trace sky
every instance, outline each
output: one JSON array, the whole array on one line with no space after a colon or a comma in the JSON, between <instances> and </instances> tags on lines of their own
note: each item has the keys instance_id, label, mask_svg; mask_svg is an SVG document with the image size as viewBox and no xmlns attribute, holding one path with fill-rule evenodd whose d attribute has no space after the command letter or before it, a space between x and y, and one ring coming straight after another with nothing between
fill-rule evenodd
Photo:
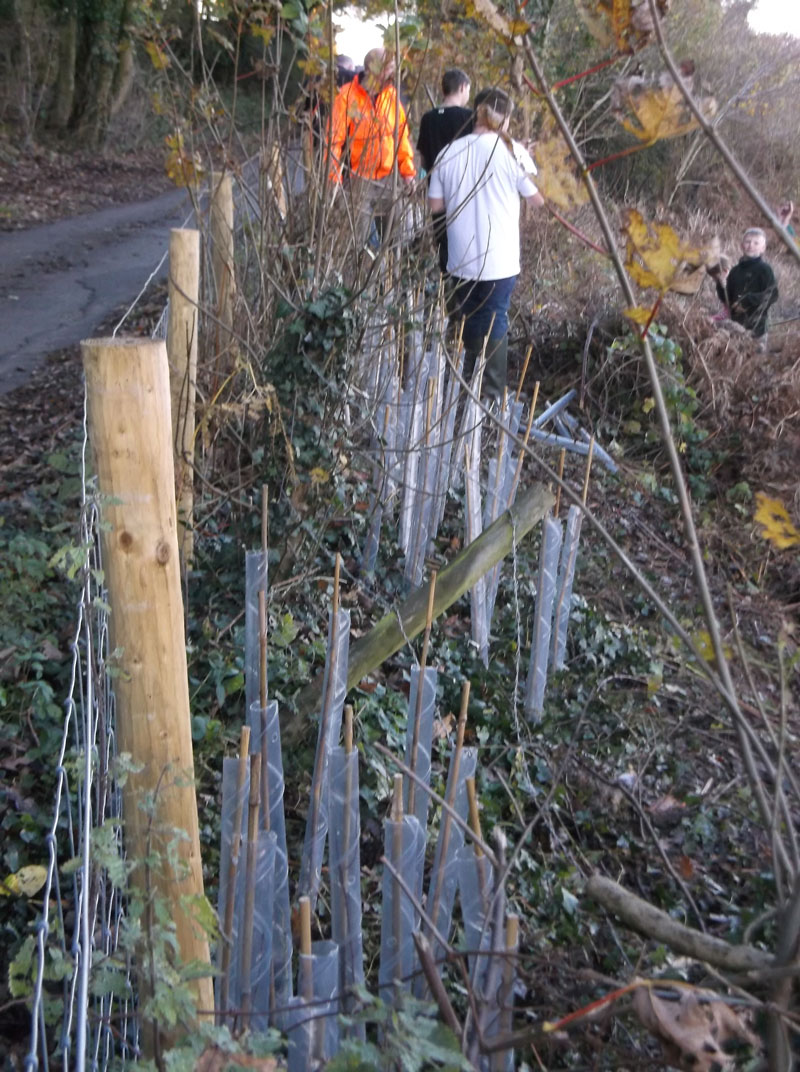
<instances>
[{"instance_id":1,"label":"sky","mask_svg":"<svg viewBox=\"0 0 800 1072\"><path fill-rule=\"evenodd\" d=\"M759 0L749 17L749 24L755 31L776 34L788 33L800 37L800 4L795 0Z\"/></svg>"},{"instance_id":2,"label":"sky","mask_svg":"<svg viewBox=\"0 0 800 1072\"><path fill-rule=\"evenodd\" d=\"M351 56L356 64L360 66L364 55L370 48L379 46L382 42L382 27L388 24L390 16L385 15L381 23L376 20L365 20L362 14L355 9L349 8L334 15L334 24L336 28L336 51ZM755 31L776 34L788 33L800 37L800 4L795 0L758 0L749 18L750 25Z\"/></svg>"},{"instance_id":3,"label":"sky","mask_svg":"<svg viewBox=\"0 0 800 1072\"><path fill-rule=\"evenodd\" d=\"M335 31L335 45L337 53L348 55L353 59L356 65L360 66L367 51L382 44L383 27L387 26L389 19L388 14L380 23L376 20L366 19L353 9L346 9L341 12L335 13L333 19Z\"/></svg>"}]
</instances>

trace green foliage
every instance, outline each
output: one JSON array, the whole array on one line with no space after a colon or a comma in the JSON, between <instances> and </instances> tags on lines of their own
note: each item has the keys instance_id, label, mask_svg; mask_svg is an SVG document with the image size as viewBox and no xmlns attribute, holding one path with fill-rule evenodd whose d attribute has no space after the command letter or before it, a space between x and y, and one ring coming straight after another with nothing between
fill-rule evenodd
<instances>
[{"instance_id":1,"label":"green foliage","mask_svg":"<svg viewBox=\"0 0 800 1072\"><path fill-rule=\"evenodd\" d=\"M354 1017L342 1017L343 1037L339 1052L326 1066L329 1072L393 1072L397 1069L403 1072L420 1072L424 1069L438 1068L452 1072L471 1069L472 1065L460 1051L459 1039L437 1019L435 1006L404 995L398 1007L388 1005L362 988L358 988L357 996L363 1009ZM346 1031L351 1024L365 1024L370 1031L376 1028L380 1038L380 1046L370 1041L363 1042Z\"/></svg>"}]
</instances>

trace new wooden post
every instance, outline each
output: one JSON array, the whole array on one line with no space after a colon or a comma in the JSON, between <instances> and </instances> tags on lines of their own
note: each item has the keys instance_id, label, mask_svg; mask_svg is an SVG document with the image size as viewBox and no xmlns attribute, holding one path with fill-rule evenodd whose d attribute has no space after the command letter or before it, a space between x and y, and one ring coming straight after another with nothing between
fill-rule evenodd
<instances>
[{"instance_id":1,"label":"new wooden post","mask_svg":"<svg viewBox=\"0 0 800 1072\"><path fill-rule=\"evenodd\" d=\"M216 339L215 368L217 372L227 364L222 362L222 356L230 349L232 337L235 288L234 261L234 241L233 237L234 219L232 176L224 173L213 173L212 178L210 225L212 249L212 266L216 299Z\"/></svg>"},{"instance_id":2,"label":"new wooden post","mask_svg":"<svg viewBox=\"0 0 800 1072\"><path fill-rule=\"evenodd\" d=\"M167 351L169 360L172 425L175 462L175 480L178 526L178 543L181 563L188 568L193 559L193 478L195 423L195 399L198 345L198 310L200 267L200 252L199 231L190 229L173 229L170 233L169 256L169 313L167 337Z\"/></svg>"},{"instance_id":3,"label":"new wooden post","mask_svg":"<svg viewBox=\"0 0 800 1072\"><path fill-rule=\"evenodd\" d=\"M197 808L193 777L193 758L178 551L168 365L165 342L136 339L94 339L81 343L87 386L89 425L102 497L104 566L109 595L112 647L120 648L119 674L115 679L118 751L129 754L143 770L129 776L123 791L126 848L129 859L137 862L152 854L158 861L151 874L152 888L143 892L164 898L176 927L181 961L209 961L208 939L193 921L186 898L203 896ZM214 1010L211 976L193 982L199 1009ZM148 880L144 866L136 866L131 880L143 887ZM170 848L178 833L177 861ZM145 961L141 983L149 990Z\"/></svg>"}]
</instances>

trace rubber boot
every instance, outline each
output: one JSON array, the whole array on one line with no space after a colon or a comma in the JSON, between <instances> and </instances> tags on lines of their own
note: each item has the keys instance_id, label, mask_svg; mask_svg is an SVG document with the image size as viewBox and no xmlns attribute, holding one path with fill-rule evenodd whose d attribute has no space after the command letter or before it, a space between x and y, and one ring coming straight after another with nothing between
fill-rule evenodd
<instances>
[{"instance_id":1,"label":"rubber boot","mask_svg":"<svg viewBox=\"0 0 800 1072\"><path fill-rule=\"evenodd\" d=\"M482 395L487 401L494 400L501 400L507 384L508 344L508 337L506 333L502 338L490 339L487 348L486 365L484 370Z\"/></svg>"}]
</instances>

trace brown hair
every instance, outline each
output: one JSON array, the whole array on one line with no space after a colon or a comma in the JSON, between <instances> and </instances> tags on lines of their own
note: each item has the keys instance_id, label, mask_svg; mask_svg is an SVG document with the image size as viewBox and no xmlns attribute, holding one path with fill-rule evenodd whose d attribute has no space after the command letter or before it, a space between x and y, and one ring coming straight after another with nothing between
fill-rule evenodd
<instances>
[{"instance_id":1,"label":"brown hair","mask_svg":"<svg viewBox=\"0 0 800 1072\"><path fill-rule=\"evenodd\" d=\"M511 138L504 128L504 124L513 112L513 103L508 95L500 89L492 88L480 92L475 99L475 125L483 126L498 134L509 151L513 156L513 143Z\"/></svg>"}]
</instances>

